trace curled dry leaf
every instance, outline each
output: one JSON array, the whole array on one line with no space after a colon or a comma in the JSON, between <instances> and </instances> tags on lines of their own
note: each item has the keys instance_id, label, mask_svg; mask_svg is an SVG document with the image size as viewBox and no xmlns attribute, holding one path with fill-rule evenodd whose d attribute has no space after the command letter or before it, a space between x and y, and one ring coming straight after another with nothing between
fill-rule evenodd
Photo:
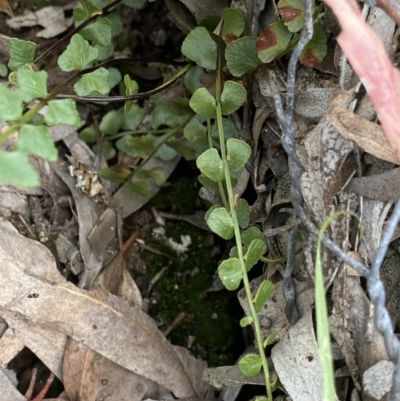
<instances>
[{"instance_id":1,"label":"curled dry leaf","mask_svg":"<svg viewBox=\"0 0 400 401\"><path fill-rule=\"evenodd\" d=\"M104 291L84 291L65 281L56 269L54 260L50 252L39 243L22 236L3 222L1 226L3 234L0 238L0 307L3 312L8 310L18 313L48 329L64 333L118 364L165 386L179 398L201 396L204 388L201 378L202 371L205 367L205 363L177 352L159 330L153 320L138 308L131 306L119 298Z\"/></svg>"},{"instance_id":2,"label":"curled dry leaf","mask_svg":"<svg viewBox=\"0 0 400 401\"><path fill-rule=\"evenodd\" d=\"M327 5L331 7L339 21L342 31L337 39L353 68L365 86L376 111L388 140L396 152L398 160L400 160L400 127L398 113L400 109L400 73L392 64L386 52L382 42L363 18L356 0L324 0Z\"/></svg>"},{"instance_id":3,"label":"curled dry leaf","mask_svg":"<svg viewBox=\"0 0 400 401\"><path fill-rule=\"evenodd\" d=\"M394 163L399 164L400 163L395 150L391 145L382 127L367 120L357 115L342 107L342 103L348 96L347 92L340 92L334 97L329 110L329 120L335 127L345 138L353 140L362 148L367 152L378 158Z\"/></svg>"}]
</instances>

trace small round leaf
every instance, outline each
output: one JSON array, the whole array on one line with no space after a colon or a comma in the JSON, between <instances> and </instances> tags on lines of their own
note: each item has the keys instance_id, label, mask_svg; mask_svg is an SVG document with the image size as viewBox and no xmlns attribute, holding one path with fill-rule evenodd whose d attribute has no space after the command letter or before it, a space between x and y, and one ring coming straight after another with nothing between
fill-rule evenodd
<instances>
[{"instance_id":1,"label":"small round leaf","mask_svg":"<svg viewBox=\"0 0 400 401\"><path fill-rule=\"evenodd\" d=\"M238 288L243 277L242 269L241 268L239 259L235 258L229 258L221 263L218 269L218 274L222 282L227 289L232 291Z\"/></svg>"},{"instance_id":2,"label":"small round leaf","mask_svg":"<svg viewBox=\"0 0 400 401\"><path fill-rule=\"evenodd\" d=\"M249 158L251 154L251 150L250 146L243 141L237 139L231 138L226 142L227 150L227 159L230 172L231 171L237 171L243 167Z\"/></svg>"},{"instance_id":3,"label":"small round leaf","mask_svg":"<svg viewBox=\"0 0 400 401\"><path fill-rule=\"evenodd\" d=\"M25 124L21 129L20 135L16 145L16 149L23 152L36 155L46 160L51 161L56 161L58 157L58 152L50 136L48 129L45 125L39 125L35 126L30 124Z\"/></svg>"},{"instance_id":4,"label":"small round leaf","mask_svg":"<svg viewBox=\"0 0 400 401\"><path fill-rule=\"evenodd\" d=\"M254 319L252 317L248 316L247 316L243 318L242 318L239 323L242 328L247 326L253 323Z\"/></svg>"},{"instance_id":5,"label":"small round leaf","mask_svg":"<svg viewBox=\"0 0 400 401\"><path fill-rule=\"evenodd\" d=\"M268 26L261 34L256 43L256 47L260 60L265 63L269 63L275 59L283 55L286 51L289 45L292 34L284 24L283 21L278 21Z\"/></svg>"},{"instance_id":6,"label":"small round leaf","mask_svg":"<svg viewBox=\"0 0 400 401\"><path fill-rule=\"evenodd\" d=\"M233 40L237 39L243 32L245 28L245 18L242 12L231 8L223 9L223 19L224 21L222 29L222 36L225 42L229 43Z\"/></svg>"},{"instance_id":7,"label":"small round leaf","mask_svg":"<svg viewBox=\"0 0 400 401\"><path fill-rule=\"evenodd\" d=\"M253 301L255 306L255 309L256 313L259 313L264 305L271 295L274 289L273 283L269 280L264 280L260 285L258 289L255 297Z\"/></svg>"},{"instance_id":8,"label":"small round leaf","mask_svg":"<svg viewBox=\"0 0 400 401\"><path fill-rule=\"evenodd\" d=\"M201 27L197 27L188 34L183 43L181 50L184 55L191 60L193 60L199 66L209 70L216 70L217 49L217 45L211 37L209 33L205 28Z\"/></svg>"},{"instance_id":9,"label":"small round leaf","mask_svg":"<svg viewBox=\"0 0 400 401\"><path fill-rule=\"evenodd\" d=\"M320 65L323 59L327 53L327 36L325 28L319 23L314 23L314 33L312 38L306 46L303 51L300 58L300 62L307 67L316 68Z\"/></svg>"},{"instance_id":10,"label":"small round leaf","mask_svg":"<svg viewBox=\"0 0 400 401\"><path fill-rule=\"evenodd\" d=\"M0 183L26 187L35 187L40 185L40 178L38 173L29 161L28 155L24 152L17 151L7 152L0 151Z\"/></svg>"},{"instance_id":11,"label":"small round leaf","mask_svg":"<svg viewBox=\"0 0 400 401\"><path fill-rule=\"evenodd\" d=\"M256 354L248 354L241 358L239 362L239 367L243 374L247 376L254 376L261 372L262 365L262 361L260 356Z\"/></svg>"},{"instance_id":12,"label":"small round leaf","mask_svg":"<svg viewBox=\"0 0 400 401\"><path fill-rule=\"evenodd\" d=\"M232 75L236 77L239 77L261 65L262 63L258 56L256 48L257 37L245 37L236 40L229 44L226 49L225 54L227 65Z\"/></svg>"},{"instance_id":13,"label":"small round leaf","mask_svg":"<svg viewBox=\"0 0 400 401\"><path fill-rule=\"evenodd\" d=\"M256 239L263 241L265 241L264 235L262 233L257 227L251 226L253 227L250 227L242 233L241 237L244 245L249 246L252 241Z\"/></svg>"},{"instance_id":14,"label":"small round leaf","mask_svg":"<svg viewBox=\"0 0 400 401\"><path fill-rule=\"evenodd\" d=\"M262 256L266 251L267 248L265 240L254 239L251 243L244 257L247 271L248 271L259 261Z\"/></svg>"},{"instance_id":15,"label":"small round leaf","mask_svg":"<svg viewBox=\"0 0 400 401\"><path fill-rule=\"evenodd\" d=\"M221 96L221 102L222 114L227 115L231 114L242 106L247 96L247 92L245 88L241 85L233 81L227 81L224 86Z\"/></svg>"},{"instance_id":16,"label":"small round leaf","mask_svg":"<svg viewBox=\"0 0 400 401\"><path fill-rule=\"evenodd\" d=\"M86 65L90 62L94 60L98 57L99 51L93 47L79 34L75 34L71 39L70 44L68 45L66 50L62 53L58 59L58 64L61 70L67 72L75 70L80 70L84 69Z\"/></svg>"},{"instance_id":17,"label":"small round leaf","mask_svg":"<svg viewBox=\"0 0 400 401\"><path fill-rule=\"evenodd\" d=\"M303 26L304 22L304 4L303 0L280 0L277 5L278 12L285 24L291 32L296 32L300 31Z\"/></svg>"},{"instance_id":18,"label":"small round leaf","mask_svg":"<svg viewBox=\"0 0 400 401\"><path fill-rule=\"evenodd\" d=\"M223 164L222 160L219 155L218 151L214 148L207 150L199 156L196 162L197 166L203 175L216 182L220 181L224 178Z\"/></svg>"},{"instance_id":19,"label":"small round leaf","mask_svg":"<svg viewBox=\"0 0 400 401\"><path fill-rule=\"evenodd\" d=\"M207 223L211 230L222 238L227 240L232 238L234 235L234 226L232 218L224 207L220 207L213 210L210 214L208 218Z\"/></svg>"},{"instance_id":20,"label":"small round leaf","mask_svg":"<svg viewBox=\"0 0 400 401\"><path fill-rule=\"evenodd\" d=\"M197 113L206 117L211 118L216 118L216 101L215 99L206 88L199 88L193 95L190 100L189 104L192 109Z\"/></svg>"}]
</instances>

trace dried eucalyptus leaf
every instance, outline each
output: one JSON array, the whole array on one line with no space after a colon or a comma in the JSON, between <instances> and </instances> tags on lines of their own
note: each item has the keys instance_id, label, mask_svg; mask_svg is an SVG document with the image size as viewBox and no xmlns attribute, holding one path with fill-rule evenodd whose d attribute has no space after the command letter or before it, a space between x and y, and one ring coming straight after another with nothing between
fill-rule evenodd
<instances>
[{"instance_id":1,"label":"dried eucalyptus leaf","mask_svg":"<svg viewBox=\"0 0 400 401\"><path fill-rule=\"evenodd\" d=\"M65 281L56 268L52 255L43 245L20 235L2 223L3 234L0 239L0 283L1 293L0 308L18 313L48 329L58 331L91 348L103 356L124 367L159 383L170 389L178 397L193 397L203 393L203 385L201 381L201 374L205 362L185 358L194 366L188 367L180 360L172 346L159 330L153 320L138 308L129 306L126 302L104 291L84 291Z\"/></svg>"},{"instance_id":2,"label":"dried eucalyptus leaf","mask_svg":"<svg viewBox=\"0 0 400 401\"><path fill-rule=\"evenodd\" d=\"M291 327L287 334L272 350L272 359L277 373L281 382L293 401L316 400L322 400L323 391L322 372L319 353L313 327L312 314L311 309L303 318L299 320L295 326Z\"/></svg>"}]
</instances>

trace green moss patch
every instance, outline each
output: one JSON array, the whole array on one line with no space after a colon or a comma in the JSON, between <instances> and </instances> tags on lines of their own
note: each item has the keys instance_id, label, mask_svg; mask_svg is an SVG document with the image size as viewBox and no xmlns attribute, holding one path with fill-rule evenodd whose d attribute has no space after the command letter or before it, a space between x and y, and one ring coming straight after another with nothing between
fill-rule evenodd
<instances>
[{"instance_id":1,"label":"green moss patch","mask_svg":"<svg viewBox=\"0 0 400 401\"><path fill-rule=\"evenodd\" d=\"M153 289L157 302L156 308L158 316L165 322L165 327L170 325L180 312L185 312L186 318L176 327L172 331L169 337L172 343L188 347L190 335L194 340L190 347L191 351L196 355L206 357L210 366L217 366L235 363L237 356L235 350L235 338L240 338L239 313L233 313L230 304L238 303L229 292L223 291L216 293L206 293L207 289L211 287L217 266L215 261L210 258L210 249L203 246L204 240L207 233L186 223L180 223L168 228L166 237L170 237L177 241L181 240L179 235L190 235L192 242L187 252L182 255L178 255L166 244L164 239L152 239L146 242L151 246L172 256L170 258L145 252L142 256L147 263L149 278L154 277L164 266L168 267Z\"/></svg>"}]
</instances>

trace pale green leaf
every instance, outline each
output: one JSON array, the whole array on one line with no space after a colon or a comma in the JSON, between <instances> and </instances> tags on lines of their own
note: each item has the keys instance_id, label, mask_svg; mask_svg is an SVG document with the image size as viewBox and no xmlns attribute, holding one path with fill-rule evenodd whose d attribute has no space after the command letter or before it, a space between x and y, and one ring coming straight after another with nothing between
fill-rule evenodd
<instances>
[{"instance_id":1,"label":"pale green leaf","mask_svg":"<svg viewBox=\"0 0 400 401\"><path fill-rule=\"evenodd\" d=\"M18 119L22 114L23 107L22 102L22 95L19 89L17 90L11 90L4 86L0 84L0 121L12 121Z\"/></svg>"},{"instance_id":2,"label":"pale green leaf","mask_svg":"<svg viewBox=\"0 0 400 401\"><path fill-rule=\"evenodd\" d=\"M102 10L101 11L101 6L100 4L96 4L96 2L89 0L80 0L80 1L82 8L75 8L73 12L74 18L76 22L81 22L88 19L93 16L96 15L101 14Z\"/></svg>"},{"instance_id":3,"label":"pale green leaf","mask_svg":"<svg viewBox=\"0 0 400 401\"><path fill-rule=\"evenodd\" d=\"M124 81L126 88L126 95L130 95L135 94L137 93L139 88L138 83L134 80L132 80L128 74L125 74L124 77Z\"/></svg>"},{"instance_id":4,"label":"pale green leaf","mask_svg":"<svg viewBox=\"0 0 400 401\"><path fill-rule=\"evenodd\" d=\"M247 317L242 318L239 323L242 328L243 328L253 323L254 321L255 320L251 317L249 316L245 316Z\"/></svg>"},{"instance_id":5,"label":"pale green leaf","mask_svg":"<svg viewBox=\"0 0 400 401\"><path fill-rule=\"evenodd\" d=\"M245 261L245 265L247 270L248 271L256 264L265 253L267 249L266 243L265 240L262 240L256 239L251 242L249 247L244 257Z\"/></svg>"},{"instance_id":6,"label":"pale green leaf","mask_svg":"<svg viewBox=\"0 0 400 401\"><path fill-rule=\"evenodd\" d=\"M94 47L99 51L98 56L96 60L99 61L103 61L107 59L111 58L114 52L114 47L112 43L108 44L110 45L104 47L95 45L97 46Z\"/></svg>"},{"instance_id":7,"label":"pale green leaf","mask_svg":"<svg viewBox=\"0 0 400 401\"><path fill-rule=\"evenodd\" d=\"M242 106L247 96L247 92L245 88L241 85L233 81L227 81L224 86L221 96L221 102L222 114L227 115L231 114Z\"/></svg>"},{"instance_id":8,"label":"pale green leaf","mask_svg":"<svg viewBox=\"0 0 400 401\"><path fill-rule=\"evenodd\" d=\"M231 291L235 290L238 288L243 277L243 275L239 259L235 258L229 258L221 263L218 268L218 273L219 277L226 288Z\"/></svg>"},{"instance_id":9,"label":"pale green leaf","mask_svg":"<svg viewBox=\"0 0 400 401\"><path fill-rule=\"evenodd\" d=\"M36 187L40 185L40 180L38 172L31 165L27 154L19 151L7 152L0 151L0 184L7 184L25 187Z\"/></svg>"},{"instance_id":10,"label":"pale green leaf","mask_svg":"<svg viewBox=\"0 0 400 401\"><path fill-rule=\"evenodd\" d=\"M222 118L224 135L225 140L226 140L235 136L236 135L235 128L233 122L226 118ZM212 127L211 134L212 138L219 142L219 137L218 126L217 121L215 121Z\"/></svg>"},{"instance_id":11,"label":"pale green leaf","mask_svg":"<svg viewBox=\"0 0 400 401\"><path fill-rule=\"evenodd\" d=\"M243 13L237 10L231 8L223 9L223 19L224 21L221 33L223 38L226 43L229 43L234 40L241 36L245 28L246 21Z\"/></svg>"},{"instance_id":12,"label":"pale green leaf","mask_svg":"<svg viewBox=\"0 0 400 401\"><path fill-rule=\"evenodd\" d=\"M122 77L121 73L120 72L117 68L112 67L107 69L108 73L108 80L110 89L111 89L117 85L121 81Z\"/></svg>"},{"instance_id":13,"label":"pale green leaf","mask_svg":"<svg viewBox=\"0 0 400 401\"><path fill-rule=\"evenodd\" d=\"M8 74L8 70L6 65L2 63L0 63L0 77L1 77L5 78Z\"/></svg>"},{"instance_id":14,"label":"pale green leaf","mask_svg":"<svg viewBox=\"0 0 400 401\"><path fill-rule=\"evenodd\" d=\"M242 233L241 238L244 245L249 246L253 240L258 240L265 241L264 235L262 233L257 227L251 226L253 227L250 227Z\"/></svg>"},{"instance_id":15,"label":"pale green leaf","mask_svg":"<svg viewBox=\"0 0 400 401\"><path fill-rule=\"evenodd\" d=\"M58 156L58 152L51 138L47 127L43 125L34 126L36 125L25 124L21 129L19 138L16 144L16 149L24 153L36 155L46 160L51 161L57 161Z\"/></svg>"},{"instance_id":16,"label":"pale green leaf","mask_svg":"<svg viewBox=\"0 0 400 401\"><path fill-rule=\"evenodd\" d=\"M232 138L227 140L226 147L227 145L227 159L230 172L231 171L237 171L243 167L249 158L251 154L251 149L249 145L243 141L236 139Z\"/></svg>"},{"instance_id":17,"label":"pale green leaf","mask_svg":"<svg viewBox=\"0 0 400 401\"><path fill-rule=\"evenodd\" d=\"M184 138L177 140L172 139L167 142L167 145L173 149L179 154L185 158L185 160L194 160L196 157L196 153L191 143Z\"/></svg>"},{"instance_id":18,"label":"pale green leaf","mask_svg":"<svg viewBox=\"0 0 400 401\"><path fill-rule=\"evenodd\" d=\"M189 122L184 128L183 135L184 133L185 138L192 142L200 144L205 144L206 146L208 142L207 133L206 127L202 124L200 122L197 118L192 118Z\"/></svg>"},{"instance_id":19,"label":"pale green leaf","mask_svg":"<svg viewBox=\"0 0 400 401\"><path fill-rule=\"evenodd\" d=\"M112 110L110 111L104 115L99 125L99 129L104 135L108 135L112 136L116 135L119 131L124 121L124 117L125 117L121 111L122 110Z\"/></svg>"},{"instance_id":20,"label":"pale green leaf","mask_svg":"<svg viewBox=\"0 0 400 401\"><path fill-rule=\"evenodd\" d=\"M171 110L174 115L181 116L186 116L193 115L193 112L189 104L189 99L185 97L178 97L174 99L173 99L171 103Z\"/></svg>"},{"instance_id":21,"label":"pale green leaf","mask_svg":"<svg viewBox=\"0 0 400 401\"><path fill-rule=\"evenodd\" d=\"M211 37L209 33L205 28L201 27L197 27L188 34L183 43L181 50L182 54L191 60L195 62L199 66L209 70L216 70L217 49L217 45Z\"/></svg>"},{"instance_id":22,"label":"pale green leaf","mask_svg":"<svg viewBox=\"0 0 400 401\"><path fill-rule=\"evenodd\" d=\"M153 118L151 124L152 129L157 129L162 125L167 125L166 122L167 118L172 114L171 111L166 103L161 102L156 105L153 112Z\"/></svg>"},{"instance_id":23,"label":"pale green leaf","mask_svg":"<svg viewBox=\"0 0 400 401\"><path fill-rule=\"evenodd\" d=\"M108 46L111 42L111 22L107 18L99 19L82 30L79 33L83 38L90 41L95 45L101 46L103 47Z\"/></svg>"},{"instance_id":24,"label":"pale green leaf","mask_svg":"<svg viewBox=\"0 0 400 401\"><path fill-rule=\"evenodd\" d=\"M193 67L185 74L184 79L184 83L188 90L193 94L195 91L203 86L200 81L200 77L204 74L204 69L196 65Z\"/></svg>"},{"instance_id":25,"label":"pale green leaf","mask_svg":"<svg viewBox=\"0 0 400 401\"><path fill-rule=\"evenodd\" d=\"M75 70L80 70L84 69L86 65L97 58L99 53L97 49L89 45L88 41L86 41L80 34L75 34L71 39L70 43L65 50L58 59L58 64L61 70L67 72Z\"/></svg>"},{"instance_id":26,"label":"pale green leaf","mask_svg":"<svg viewBox=\"0 0 400 401\"><path fill-rule=\"evenodd\" d=\"M274 289L273 283L269 280L264 280L260 285L257 291L256 295L253 300L255 308L256 313L259 313L264 305L271 295Z\"/></svg>"},{"instance_id":27,"label":"pale green leaf","mask_svg":"<svg viewBox=\"0 0 400 401\"><path fill-rule=\"evenodd\" d=\"M36 49L37 45L35 43L18 39L16 38L11 38L9 42L9 47L10 59L8 63L8 66L12 72L13 71L17 70L28 64L33 62Z\"/></svg>"},{"instance_id":28,"label":"pale green leaf","mask_svg":"<svg viewBox=\"0 0 400 401\"><path fill-rule=\"evenodd\" d=\"M108 94L110 90L110 85L108 81L108 71L102 67L92 72L84 74L80 80L74 86L75 92L80 96L86 96L96 91L104 95Z\"/></svg>"},{"instance_id":29,"label":"pale green leaf","mask_svg":"<svg viewBox=\"0 0 400 401\"><path fill-rule=\"evenodd\" d=\"M202 154L198 157L196 162L197 166L203 175L204 175L212 180L217 182L222 180L224 176L223 163L221 158L216 148L212 148L207 150Z\"/></svg>"},{"instance_id":30,"label":"pale green leaf","mask_svg":"<svg viewBox=\"0 0 400 401\"><path fill-rule=\"evenodd\" d=\"M239 360L239 368L245 376L254 376L261 372L262 365L262 361L260 356L256 354L247 354Z\"/></svg>"},{"instance_id":31,"label":"pale green leaf","mask_svg":"<svg viewBox=\"0 0 400 401\"><path fill-rule=\"evenodd\" d=\"M106 18L110 21L111 25L111 36L114 37L121 33L123 28L123 24L121 18L121 17L117 12L113 12L109 14L108 14Z\"/></svg>"},{"instance_id":32,"label":"pale green leaf","mask_svg":"<svg viewBox=\"0 0 400 401\"><path fill-rule=\"evenodd\" d=\"M211 212L208 218L207 223L210 228L214 233L227 240L232 238L234 234L234 224L232 218L224 207L219 207Z\"/></svg>"},{"instance_id":33,"label":"pale green leaf","mask_svg":"<svg viewBox=\"0 0 400 401\"><path fill-rule=\"evenodd\" d=\"M203 175L199 175L201 176L198 176L198 180L204 187L212 189L219 189L218 183L214 181Z\"/></svg>"},{"instance_id":34,"label":"pale green leaf","mask_svg":"<svg viewBox=\"0 0 400 401\"><path fill-rule=\"evenodd\" d=\"M86 127L86 128L79 132L78 136L79 138L87 143L95 143L97 140L96 132L93 126L89 126L91 127Z\"/></svg>"},{"instance_id":35,"label":"pale green leaf","mask_svg":"<svg viewBox=\"0 0 400 401\"><path fill-rule=\"evenodd\" d=\"M48 126L54 126L58 125L65 124L77 127L81 125L81 120L77 109L75 101L71 99L61 99L57 100L53 100L49 101L49 111L45 117L45 121Z\"/></svg>"},{"instance_id":36,"label":"pale green leaf","mask_svg":"<svg viewBox=\"0 0 400 401\"><path fill-rule=\"evenodd\" d=\"M227 64L231 74L236 77L240 77L246 73L255 69L262 64L261 60L259 58L256 49L257 37L244 37L234 41L228 45L225 51L225 56Z\"/></svg>"},{"instance_id":37,"label":"pale green leaf","mask_svg":"<svg viewBox=\"0 0 400 401\"><path fill-rule=\"evenodd\" d=\"M270 345L274 342L277 335L277 331L275 330L273 330L264 341L263 344L264 348L265 348L269 345Z\"/></svg>"},{"instance_id":38,"label":"pale green leaf","mask_svg":"<svg viewBox=\"0 0 400 401\"><path fill-rule=\"evenodd\" d=\"M137 129L139 125L142 121L146 114L145 110L136 104L132 104L132 105L129 111L125 112L122 116L122 123L121 128L124 130L131 130L133 131Z\"/></svg>"},{"instance_id":39,"label":"pale green leaf","mask_svg":"<svg viewBox=\"0 0 400 401\"><path fill-rule=\"evenodd\" d=\"M40 99L46 97L47 93L47 77L48 75L46 71L35 71L28 69L21 68L17 72L18 84L21 90L22 95L25 102L29 102L33 99Z\"/></svg>"},{"instance_id":40,"label":"pale green leaf","mask_svg":"<svg viewBox=\"0 0 400 401\"><path fill-rule=\"evenodd\" d=\"M203 116L210 118L216 118L216 100L210 93L206 88L199 88L192 96L189 103L191 108L197 113Z\"/></svg>"}]
</instances>

